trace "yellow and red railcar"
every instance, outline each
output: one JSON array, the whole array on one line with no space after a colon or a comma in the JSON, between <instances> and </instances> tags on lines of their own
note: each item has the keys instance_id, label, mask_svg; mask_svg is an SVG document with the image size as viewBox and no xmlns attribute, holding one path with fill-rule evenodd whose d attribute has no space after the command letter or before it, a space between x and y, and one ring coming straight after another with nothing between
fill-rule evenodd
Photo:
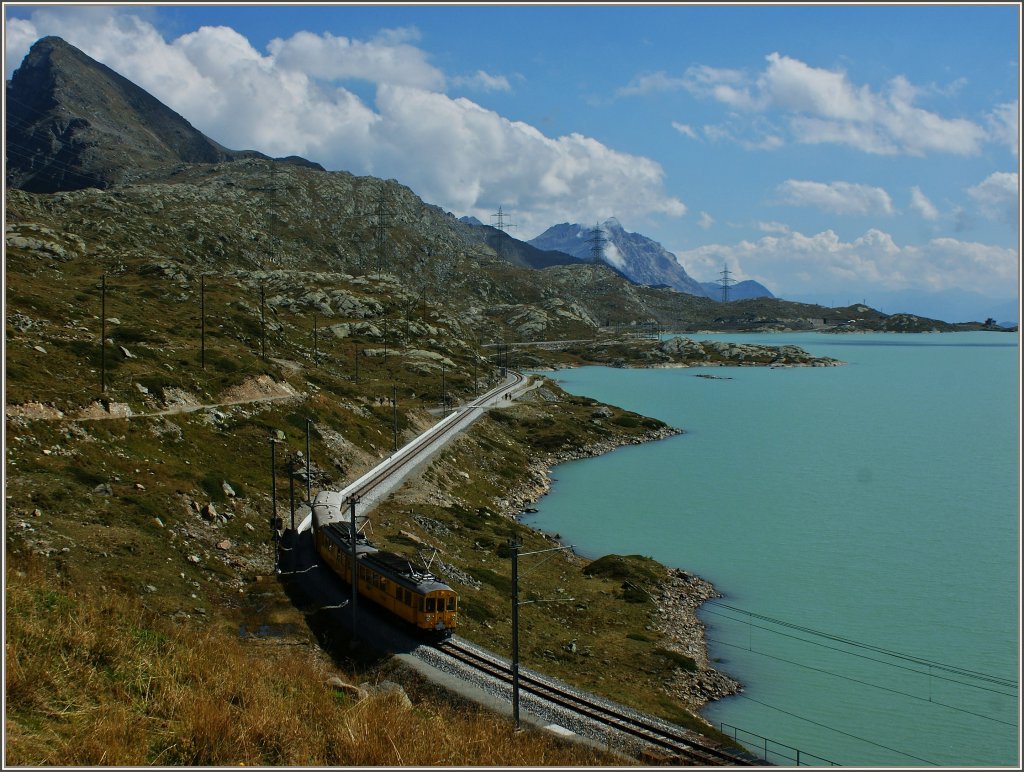
<instances>
[{"instance_id":1,"label":"yellow and red railcar","mask_svg":"<svg viewBox=\"0 0 1024 772\"><path fill-rule=\"evenodd\" d=\"M421 630L448 636L457 625L458 601L457 592L434 576L427 568L399 555L376 548L361 535L357 535L355 549L357 576L357 590L359 594ZM351 525L338 521L324 522L313 530L317 552L325 563L348 584L352 579L352 544L350 539Z\"/></svg>"}]
</instances>

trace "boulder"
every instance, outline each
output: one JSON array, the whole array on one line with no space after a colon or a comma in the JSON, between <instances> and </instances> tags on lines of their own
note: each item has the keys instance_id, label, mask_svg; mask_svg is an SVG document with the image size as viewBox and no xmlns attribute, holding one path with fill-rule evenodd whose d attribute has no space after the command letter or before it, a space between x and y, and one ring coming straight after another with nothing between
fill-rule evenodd
<instances>
[{"instance_id":1,"label":"boulder","mask_svg":"<svg viewBox=\"0 0 1024 772\"><path fill-rule=\"evenodd\" d=\"M325 680L325 685L337 692L350 696L354 701L358 702L364 699L368 696L368 690L348 683L336 676L332 676Z\"/></svg>"}]
</instances>

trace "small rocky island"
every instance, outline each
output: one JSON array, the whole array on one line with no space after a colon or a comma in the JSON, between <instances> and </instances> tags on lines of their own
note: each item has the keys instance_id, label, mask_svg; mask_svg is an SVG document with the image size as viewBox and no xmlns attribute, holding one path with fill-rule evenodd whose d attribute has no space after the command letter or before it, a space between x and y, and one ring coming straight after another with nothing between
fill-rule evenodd
<instances>
[{"instance_id":1,"label":"small rocky island","mask_svg":"<svg viewBox=\"0 0 1024 772\"><path fill-rule=\"evenodd\" d=\"M546 345L544 349L534 348L527 344L517 352L517 361L524 367L560 367L593 364L617 367L710 367L714 366L823 367L839 366L847 363L830 357L814 356L799 346L787 345L780 346L707 340L699 341L686 337L673 337L665 340L617 337L587 341L570 341L561 346Z\"/></svg>"}]
</instances>

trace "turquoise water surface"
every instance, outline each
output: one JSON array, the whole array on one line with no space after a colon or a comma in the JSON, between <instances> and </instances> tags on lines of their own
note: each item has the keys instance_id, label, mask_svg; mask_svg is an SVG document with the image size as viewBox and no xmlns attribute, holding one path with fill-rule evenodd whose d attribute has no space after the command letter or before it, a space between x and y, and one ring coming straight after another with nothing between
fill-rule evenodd
<instances>
[{"instance_id":1,"label":"turquoise water surface","mask_svg":"<svg viewBox=\"0 0 1024 772\"><path fill-rule=\"evenodd\" d=\"M1019 578L1018 336L1011 333L855 334L694 335L699 339L796 345L849 363L835 368L570 369L554 373L563 388L666 421L687 431L679 436L556 467L554 485L528 524L560 535L587 556L642 553L711 580L724 597L702 608L712 654L721 668L745 684L743 694L710 704L703 714L773 762L813 764L904 766L1014 765L1018 764ZM729 379L695 378L702 372Z\"/></svg>"}]
</instances>

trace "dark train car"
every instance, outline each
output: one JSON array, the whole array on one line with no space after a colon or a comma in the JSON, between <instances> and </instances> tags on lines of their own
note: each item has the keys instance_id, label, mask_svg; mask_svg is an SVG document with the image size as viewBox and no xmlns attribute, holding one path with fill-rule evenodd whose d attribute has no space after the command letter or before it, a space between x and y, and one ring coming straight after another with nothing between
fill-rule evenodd
<instances>
[{"instance_id":1,"label":"dark train car","mask_svg":"<svg viewBox=\"0 0 1024 772\"><path fill-rule=\"evenodd\" d=\"M457 623L458 599L456 591L446 584L437 580L426 568L396 554L377 549L362 536L356 536L357 593L421 630L444 636L450 635ZM313 530L316 548L322 560L348 584L352 581L350 527L347 523L334 521L321 524Z\"/></svg>"}]
</instances>

